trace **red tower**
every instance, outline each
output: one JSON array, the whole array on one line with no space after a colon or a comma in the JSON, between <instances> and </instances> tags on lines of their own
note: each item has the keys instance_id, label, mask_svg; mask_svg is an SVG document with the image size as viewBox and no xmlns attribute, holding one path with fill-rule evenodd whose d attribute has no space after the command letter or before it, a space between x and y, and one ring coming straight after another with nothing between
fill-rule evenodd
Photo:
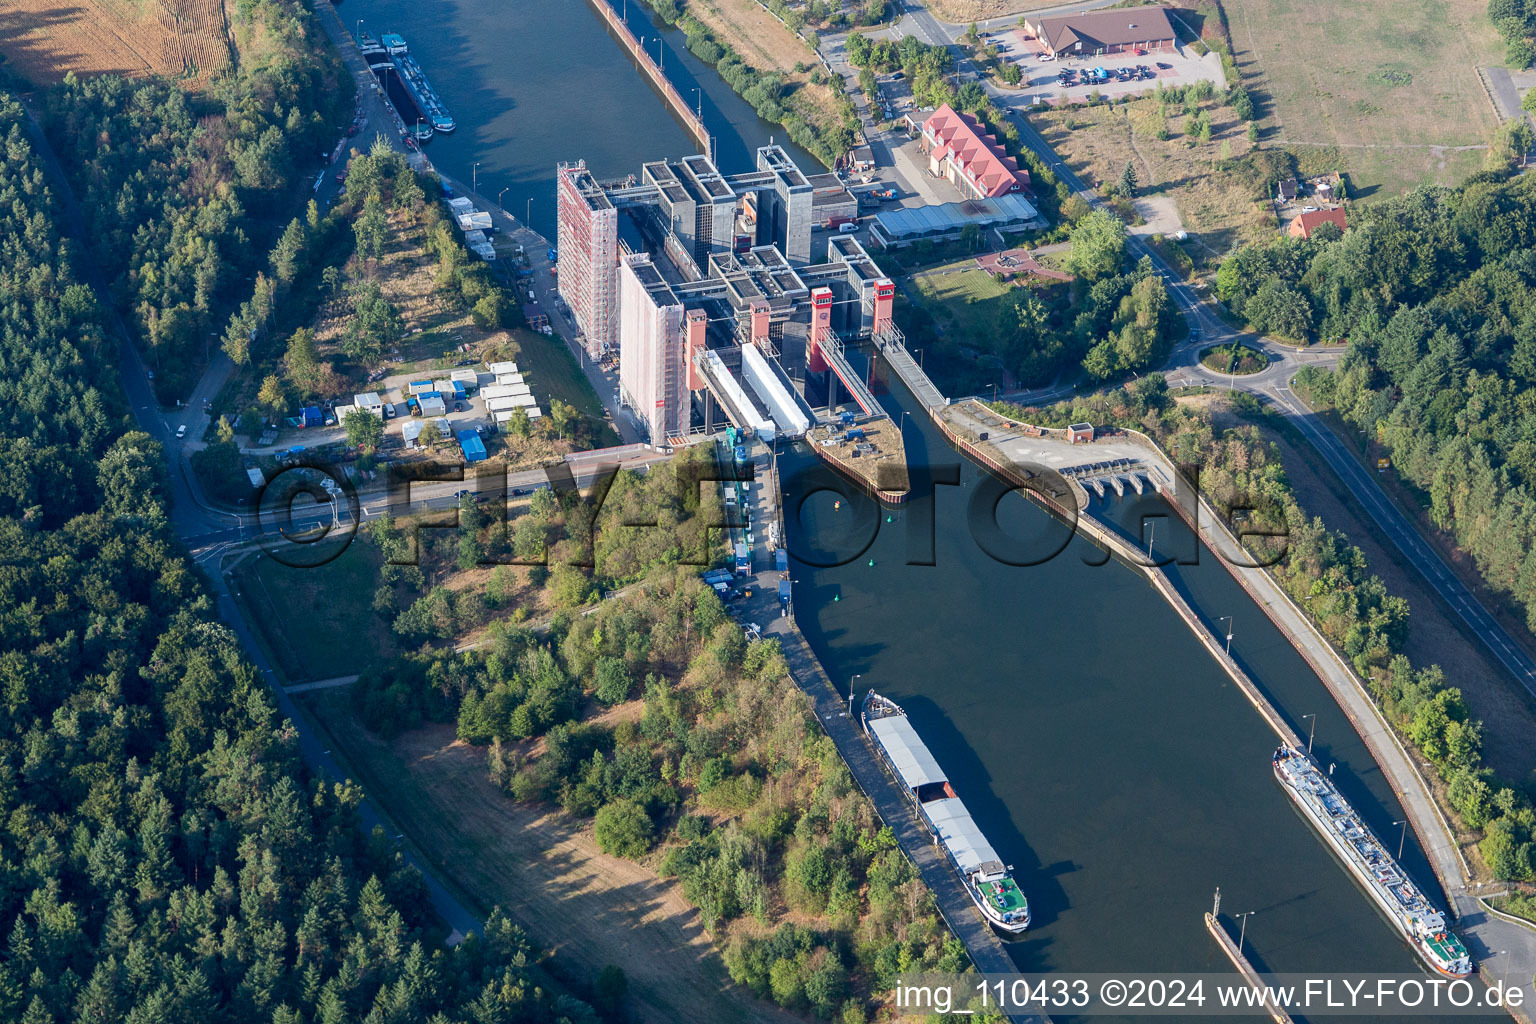
<instances>
[{"instance_id":1,"label":"red tower","mask_svg":"<svg viewBox=\"0 0 1536 1024\"><path fill-rule=\"evenodd\" d=\"M875 281L872 330L874 337L879 338L889 330L892 325L892 315L894 295L894 284L889 278L882 278Z\"/></svg>"},{"instance_id":2,"label":"red tower","mask_svg":"<svg viewBox=\"0 0 1536 1024\"><path fill-rule=\"evenodd\" d=\"M687 386L690 391L702 390L706 385L696 365L696 360L701 357L706 348L707 314L703 309L692 309L685 314L684 353Z\"/></svg>"},{"instance_id":3,"label":"red tower","mask_svg":"<svg viewBox=\"0 0 1536 1024\"><path fill-rule=\"evenodd\" d=\"M812 312L807 350L807 365L810 372L820 373L826 371L829 365L822 351L822 344L831 337L831 310L833 299L833 291L825 286L811 289Z\"/></svg>"}]
</instances>

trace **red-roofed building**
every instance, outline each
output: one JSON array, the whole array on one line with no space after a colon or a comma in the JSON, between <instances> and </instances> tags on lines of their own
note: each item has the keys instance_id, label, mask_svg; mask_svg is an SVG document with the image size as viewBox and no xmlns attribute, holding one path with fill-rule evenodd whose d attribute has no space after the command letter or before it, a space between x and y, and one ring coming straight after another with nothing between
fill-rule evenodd
<instances>
[{"instance_id":1,"label":"red-roofed building","mask_svg":"<svg viewBox=\"0 0 1536 1024\"><path fill-rule=\"evenodd\" d=\"M1310 238L1316 229L1324 223L1334 223L1342 232L1347 228L1344 208L1331 208L1301 213L1290 222L1288 232L1291 237Z\"/></svg>"},{"instance_id":2,"label":"red-roofed building","mask_svg":"<svg viewBox=\"0 0 1536 1024\"><path fill-rule=\"evenodd\" d=\"M922 125L920 146L929 157L929 173L949 179L965 198L991 198L1031 189L1029 176L975 117L956 111L947 104L938 108Z\"/></svg>"}]
</instances>

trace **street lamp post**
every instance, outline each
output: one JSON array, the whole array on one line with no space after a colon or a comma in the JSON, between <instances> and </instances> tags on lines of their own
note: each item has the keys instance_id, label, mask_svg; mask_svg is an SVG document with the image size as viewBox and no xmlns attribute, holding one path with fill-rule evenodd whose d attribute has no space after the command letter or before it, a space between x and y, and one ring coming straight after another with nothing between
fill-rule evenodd
<instances>
[{"instance_id":1,"label":"street lamp post","mask_svg":"<svg viewBox=\"0 0 1536 1024\"><path fill-rule=\"evenodd\" d=\"M1238 950L1239 955L1241 955L1245 936L1246 924L1247 918L1251 916L1257 911L1250 911L1235 916L1240 917L1242 920Z\"/></svg>"},{"instance_id":2,"label":"street lamp post","mask_svg":"<svg viewBox=\"0 0 1536 1024\"><path fill-rule=\"evenodd\" d=\"M1153 553L1153 545L1155 537L1155 530L1156 520L1151 518L1148 522L1149 530L1149 536L1147 548L1147 556L1150 564L1153 562L1152 551Z\"/></svg>"},{"instance_id":3,"label":"street lamp post","mask_svg":"<svg viewBox=\"0 0 1536 1024\"><path fill-rule=\"evenodd\" d=\"M506 212L504 206L503 200L505 192L509 190L510 186L502 189L498 194L498 206L503 214L505 215Z\"/></svg>"},{"instance_id":4,"label":"street lamp post","mask_svg":"<svg viewBox=\"0 0 1536 1024\"><path fill-rule=\"evenodd\" d=\"M855 685L857 680L861 678L861 674L855 674L850 681L849 704L850 716L853 712L855 697Z\"/></svg>"},{"instance_id":5,"label":"street lamp post","mask_svg":"<svg viewBox=\"0 0 1536 1024\"><path fill-rule=\"evenodd\" d=\"M1307 752L1310 756L1313 746L1313 740L1315 736L1316 717L1316 713L1312 713L1301 716L1305 719L1310 718L1311 722L1307 747Z\"/></svg>"},{"instance_id":6,"label":"street lamp post","mask_svg":"<svg viewBox=\"0 0 1536 1024\"><path fill-rule=\"evenodd\" d=\"M1406 827L1408 822L1406 819L1402 821L1396 821L1392 824L1401 826L1400 841L1399 849L1397 857L1400 863L1402 857L1406 838Z\"/></svg>"},{"instance_id":7,"label":"street lamp post","mask_svg":"<svg viewBox=\"0 0 1536 1024\"><path fill-rule=\"evenodd\" d=\"M1233 628L1235 624L1235 619L1231 616L1223 616L1219 621L1225 620L1228 624L1226 636L1226 653L1229 659L1230 655L1231 642L1233 638Z\"/></svg>"},{"instance_id":8,"label":"street lamp post","mask_svg":"<svg viewBox=\"0 0 1536 1024\"><path fill-rule=\"evenodd\" d=\"M473 165L472 174L472 192L478 194L478 170L479 162L475 162Z\"/></svg>"},{"instance_id":9,"label":"street lamp post","mask_svg":"<svg viewBox=\"0 0 1536 1024\"><path fill-rule=\"evenodd\" d=\"M531 229L531 197L529 197L525 205L525 216L524 227Z\"/></svg>"}]
</instances>

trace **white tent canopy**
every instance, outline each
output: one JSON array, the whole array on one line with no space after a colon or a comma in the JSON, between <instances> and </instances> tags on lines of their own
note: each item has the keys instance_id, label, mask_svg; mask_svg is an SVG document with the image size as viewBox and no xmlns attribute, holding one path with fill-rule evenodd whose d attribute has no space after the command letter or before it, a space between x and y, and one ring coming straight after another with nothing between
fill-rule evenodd
<instances>
[{"instance_id":1,"label":"white tent canopy","mask_svg":"<svg viewBox=\"0 0 1536 1024\"><path fill-rule=\"evenodd\" d=\"M937 831L940 839L962 871L968 873L979 871L987 875L1004 869L996 852L976 825L968 810L959 798L947 798L924 803L921 808Z\"/></svg>"},{"instance_id":2,"label":"white tent canopy","mask_svg":"<svg viewBox=\"0 0 1536 1024\"><path fill-rule=\"evenodd\" d=\"M868 727L874 733L899 773L904 784L913 792L923 785L945 782L947 778L916 733L907 717L899 715L870 720Z\"/></svg>"}]
</instances>

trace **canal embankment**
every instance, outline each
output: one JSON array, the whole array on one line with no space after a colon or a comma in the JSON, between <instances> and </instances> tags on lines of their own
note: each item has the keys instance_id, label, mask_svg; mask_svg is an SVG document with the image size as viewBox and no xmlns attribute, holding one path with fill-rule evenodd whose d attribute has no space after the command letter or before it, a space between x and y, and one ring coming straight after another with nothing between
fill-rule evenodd
<instances>
[{"instance_id":1,"label":"canal embankment","mask_svg":"<svg viewBox=\"0 0 1536 1024\"><path fill-rule=\"evenodd\" d=\"M788 667L800 688L812 698L818 718L841 754L855 780L919 872L949 929L965 946L976 969L983 974L1012 974L1018 970L1003 944L975 908L949 861L903 796L850 711L850 701L838 692L791 616L776 619L770 631L780 642ZM1050 1018L1042 1013L1015 1013L1009 1018L1021 1024L1050 1024Z\"/></svg>"},{"instance_id":2,"label":"canal embankment","mask_svg":"<svg viewBox=\"0 0 1536 1024\"><path fill-rule=\"evenodd\" d=\"M1472 871L1420 765L1382 715L1365 682L1265 568L1256 566L1206 497L1177 473L1171 460L1151 438L1131 429L1115 440L1136 446L1173 485L1159 488L1162 497L1292 647L1324 685L1354 729L1391 788L1476 958L1509 957L1512 969L1529 978L1536 966L1536 934L1526 927L1494 915L1473 890ZM1023 490L1027 495L1127 565L1140 569L1283 741L1292 746L1303 745L1285 717L1230 656L1210 628L1153 560L1091 514L1081 483L1071 481L1078 500L1064 501L1041 489L1039 478L1026 476L1003 449L1008 435L986 437L965 428L962 404L931 411L934 419L951 443ZM1092 463L1092 443L1076 458ZM1511 1008L1512 1016L1529 1022L1524 1010ZM1030 431L1029 425L1010 421L1017 431Z\"/></svg>"},{"instance_id":3,"label":"canal embankment","mask_svg":"<svg viewBox=\"0 0 1536 1024\"><path fill-rule=\"evenodd\" d=\"M667 77L659 63L651 57L634 34L607 0L588 0L593 7L664 100L671 111L684 125L700 146L700 151L714 158L713 141L704 125L702 118L683 98L681 94Z\"/></svg>"},{"instance_id":4,"label":"canal embankment","mask_svg":"<svg viewBox=\"0 0 1536 1024\"><path fill-rule=\"evenodd\" d=\"M1208 912L1204 916L1207 929L1240 974L1249 988L1258 993L1262 1001L1265 990L1257 971L1213 914ZM1270 1017L1277 1024L1291 1024L1292 1018L1282 1009L1266 1005Z\"/></svg>"}]
</instances>

